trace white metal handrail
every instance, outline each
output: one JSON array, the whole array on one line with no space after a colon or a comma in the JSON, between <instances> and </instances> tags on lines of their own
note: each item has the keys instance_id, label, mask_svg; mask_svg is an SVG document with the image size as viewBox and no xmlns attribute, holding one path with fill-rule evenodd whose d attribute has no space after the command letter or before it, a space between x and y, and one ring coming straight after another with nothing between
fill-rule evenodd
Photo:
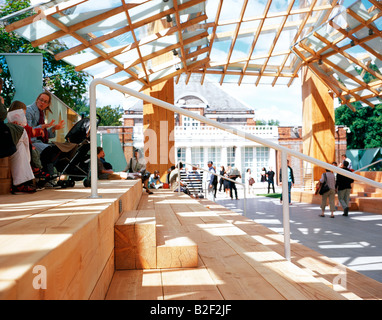
<instances>
[{"instance_id":1,"label":"white metal handrail","mask_svg":"<svg viewBox=\"0 0 382 320\"><path fill-rule=\"evenodd\" d=\"M229 132L236 135L280 151L281 153L281 170L283 178L288 176L287 157L288 154L348 177L360 181L377 188L382 189L382 184L372 180L342 169L294 150L284 147L272 142L234 128L225 124L217 122L190 111L177 107L171 104L149 96L129 88L117 84L105 79L97 78L91 81L89 88L90 114L90 124L91 128L96 128L96 86L101 84L108 87L130 95L171 111L182 114L194 119ZM97 173L97 134L96 130L91 130L90 134L91 142L90 148L91 152L91 198L98 198L97 187L98 176ZM284 238L284 244L285 258L290 261L290 235L289 206L288 201L283 201L283 216ZM282 183L282 191L283 199L288 199L288 183Z\"/></svg>"}]
</instances>

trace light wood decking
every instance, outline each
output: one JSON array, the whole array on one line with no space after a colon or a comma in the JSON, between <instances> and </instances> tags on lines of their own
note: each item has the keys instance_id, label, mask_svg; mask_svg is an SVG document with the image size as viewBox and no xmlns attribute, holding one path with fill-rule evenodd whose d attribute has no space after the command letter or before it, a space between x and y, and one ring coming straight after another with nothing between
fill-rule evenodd
<instances>
[{"instance_id":1,"label":"light wood decking","mask_svg":"<svg viewBox=\"0 0 382 320\"><path fill-rule=\"evenodd\" d=\"M101 181L99 185L99 199L90 199L90 190L78 184L73 188L43 191L29 195L0 195L0 299L187 299L208 299L212 300L237 299L382 299L382 284L346 268L346 288L333 284L333 280L340 275L338 264L310 249L298 244L292 244L292 262L283 259L283 237L267 228L207 200L198 200L166 190L158 190L152 195L142 194L140 181ZM198 246L198 266L191 268L172 268L136 270L115 270L114 255L114 226L123 213L130 210L155 210L156 225L166 225L168 238L187 237ZM36 266L46 267L47 288L35 288Z\"/></svg>"},{"instance_id":2,"label":"light wood decking","mask_svg":"<svg viewBox=\"0 0 382 320\"><path fill-rule=\"evenodd\" d=\"M299 244L292 244L292 262L286 261L283 256L283 237L275 232L212 202L192 199L183 194L179 195L170 191L158 190L154 195L144 196L139 205L139 209L157 209L167 205L167 217L176 217L165 223L173 225L178 234L186 235L198 245L199 263L198 268L168 269L123 270L116 271L107 295L106 299L201 299L242 300L257 299L382 299L382 284L344 267ZM336 284L344 270L346 270L346 288ZM163 211L157 218L157 223L162 224Z\"/></svg>"}]
</instances>

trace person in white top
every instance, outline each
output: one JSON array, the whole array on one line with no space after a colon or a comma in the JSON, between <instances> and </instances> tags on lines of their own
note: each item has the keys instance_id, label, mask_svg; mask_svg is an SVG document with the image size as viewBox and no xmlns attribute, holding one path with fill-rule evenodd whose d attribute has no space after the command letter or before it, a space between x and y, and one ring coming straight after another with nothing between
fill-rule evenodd
<instances>
[{"instance_id":1,"label":"person in white top","mask_svg":"<svg viewBox=\"0 0 382 320\"><path fill-rule=\"evenodd\" d=\"M346 154L342 154L341 157L342 157L342 161L340 165L341 169L343 166L343 162L346 161L348 162L348 167L346 168L352 171L352 165L351 161L347 156L346 158Z\"/></svg>"},{"instance_id":2,"label":"person in white top","mask_svg":"<svg viewBox=\"0 0 382 320\"><path fill-rule=\"evenodd\" d=\"M248 168L245 173L245 184L248 191L248 194L254 194L254 180L252 175L251 170L252 169Z\"/></svg>"}]
</instances>

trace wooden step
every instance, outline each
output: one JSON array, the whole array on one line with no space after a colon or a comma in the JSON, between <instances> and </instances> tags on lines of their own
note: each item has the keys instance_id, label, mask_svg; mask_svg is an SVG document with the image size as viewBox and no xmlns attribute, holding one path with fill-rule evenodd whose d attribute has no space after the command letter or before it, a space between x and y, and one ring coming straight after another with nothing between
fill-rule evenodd
<instances>
[{"instance_id":1,"label":"wooden step","mask_svg":"<svg viewBox=\"0 0 382 320\"><path fill-rule=\"evenodd\" d=\"M382 198L382 192L366 192L362 191L364 192L357 192L357 196L360 197L365 197L378 198Z\"/></svg>"},{"instance_id":2,"label":"wooden step","mask_svg":"<svg viewBox=\"0 0 382 320\"><path fill-rule=\"evenodd\" d=\"M109 286L114 270L114 226L120 215L119 208L131 211L142 192L142 185L133 180L115 181L98 181L98 192L99 198L90 198L90 188L84 188L82 182L77 182L75 187L64 189L46 189L33 194L17 195L0 195L0 299L17 299L24 300L43 299L56 300L103 299ZM46 283L46 288L41 286Z\"/></svg>"},{"instance_id":3,"label":"wooden step","mask_svg":"<svg viewBox=\"0 0 382 320\"><path fill-rule=\"evenodd\" d=\"M382 198L370 197L371 198L359 197L356 200L358 207L360 211L373 213L382 214Z\"/></svg>"},{"instance_id":4,"label":"wooden step","mask_svg":"<svg viewBox=\"0 0 382 320\"><path fill-rule=\"evenodd\" d=\"M160 196L160 192L156 192L156 194L142 197L137 210L128 211L123 213L115 225L115 265L117 270L142 269L167 268L175 268L196 267L198 263L198 248L194 241L192 241L188 231L182 227L169 201Z\"/></svg>"},{"instance_id":5,"label":"wooden step","mask_svg":"<svg viewBox=\"0 0 382 320\"><path fill-rule=\"evenodd\" d=\"M155 211L150 209L146 210L142 209L140 210L133 210L124 212L115 224L115 234L114 238L115 246L115 269L145 269L156 268L156 234Z\"/></svg>"},{"instance_id":6,"label":"wooden step","mask_svg":"<svg viewBox=\"0 0 382 320\"><path fill-rule=\"evenodd\" d=\"M196 267L198 263L198 248L195 242L191 239L189 234L180 234L177 232L171 231L162 226L163 227L157 227L157 268L185 268Z\"/></svg>"}]
</instances>

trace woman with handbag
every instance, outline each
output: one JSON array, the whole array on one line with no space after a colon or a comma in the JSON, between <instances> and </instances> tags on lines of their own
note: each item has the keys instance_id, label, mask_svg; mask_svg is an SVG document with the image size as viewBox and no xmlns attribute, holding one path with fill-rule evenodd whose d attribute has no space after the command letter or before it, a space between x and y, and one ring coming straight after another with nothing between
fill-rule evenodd
<instances>
[{"instance_id":1,"label":"woman with handbag","mask_svg":"<svg viewBox=\"0 0 382 320\"><path fill-rule=\"evenodd\" d=\"M254 188L254 185L255 181L252 175L251 170L250 168L247 168L245 175L245 184L248 191L249 196L252 192L253 195L255 192L253 188Z\"/></svg>"},{"instance_id":2,"label":"woman with handbag","mask_svg":"<svg viewBox=\"0 0 382 320\"><path fill-rule=\"evenodd\" d=\"M319 181L320 183L320 187L318 191L321 196L322 196L321 207L322 212L321 213L320 217L325 217L324 213L328 197L329 199L329 206L331 213L331 218L334 218L335 204L335 177L332 171L326 170L326 172L322 174L322 175Z\"/></svg>"}]
</instances>

